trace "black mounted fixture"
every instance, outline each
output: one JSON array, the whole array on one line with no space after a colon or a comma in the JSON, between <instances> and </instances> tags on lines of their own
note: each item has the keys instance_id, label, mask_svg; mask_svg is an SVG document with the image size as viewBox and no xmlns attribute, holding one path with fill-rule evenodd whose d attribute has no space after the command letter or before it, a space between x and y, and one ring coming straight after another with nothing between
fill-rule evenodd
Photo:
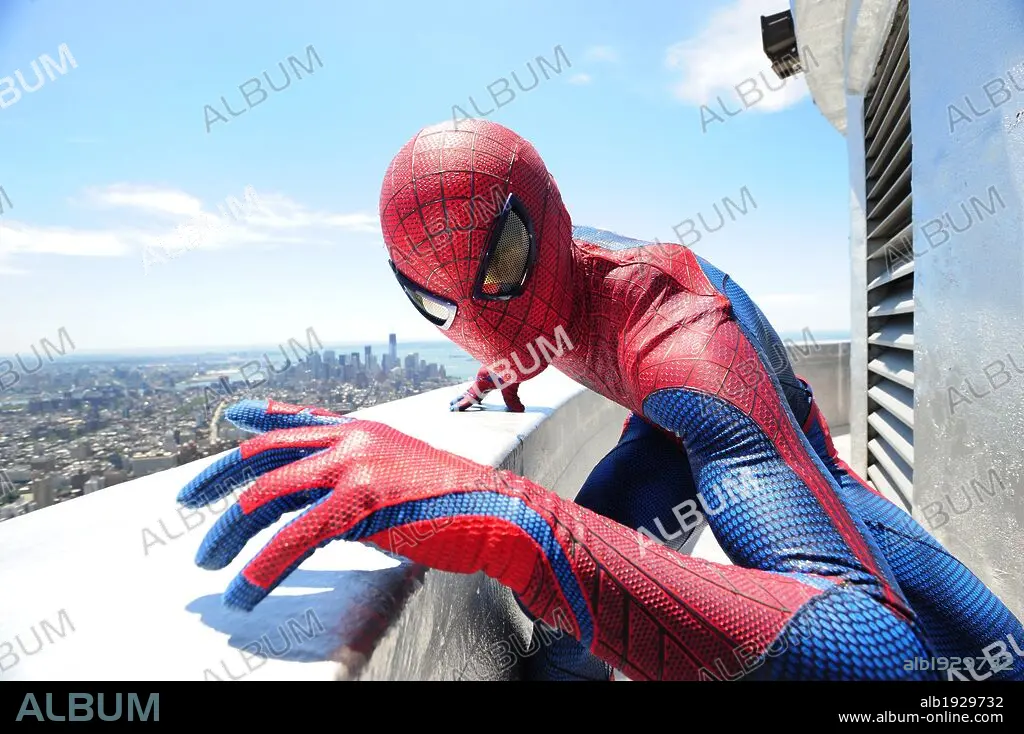
<instances>
[{"instance_id":1,"label":"black mounted fixture","mask_svg":"<svg viewBox=\"0 0 1024 734\"><path fill-rule=\"evenodd\" d=\"M761 28L764 52L772 63L772 69L780 79L785 79L804 70L800 60L792 12L788 10L783 12L761 17Z\"/></svg>"}]
</instances>

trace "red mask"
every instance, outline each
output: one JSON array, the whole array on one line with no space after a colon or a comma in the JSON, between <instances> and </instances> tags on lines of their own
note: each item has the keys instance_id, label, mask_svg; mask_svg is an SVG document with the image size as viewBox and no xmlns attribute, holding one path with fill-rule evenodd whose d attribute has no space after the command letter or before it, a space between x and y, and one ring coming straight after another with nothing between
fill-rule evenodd
<instances>
[{"instance_id":1,"label":"red mask","mask_svg":"<svg viewBox=\"0 0 1024 734\"><path fill-rule=\"evenodd\" d=\"M532 144L499 124L481 120L463 120L424 128L398 152L386 172L380 198L380 219L393 271L414 306L447 336L486 366L518 353L520 361L528 365L538 337L553 343L557 328L569 329L572 312L572 225L555 182Z\"/></svg>"}]
</instances>

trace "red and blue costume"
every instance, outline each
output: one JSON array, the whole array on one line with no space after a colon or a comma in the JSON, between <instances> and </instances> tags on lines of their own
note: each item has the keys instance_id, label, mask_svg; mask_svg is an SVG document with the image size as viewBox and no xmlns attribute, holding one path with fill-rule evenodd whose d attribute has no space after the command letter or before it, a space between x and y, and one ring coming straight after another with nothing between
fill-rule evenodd
<instances>
[{"instance_id":1,"label":"red and blue costume","mask_svg":"<svg viewBox=\"0 0 1024 734\"><path fill-rule=\"evenodd\" d=\"M495 122L465 121L425 128L403 147L387 170L380 199L381 224L393 272L419 312L485 365L516 363L519 379L534 376L548 363L631 411L621 439L571 503L521 477L446 453L384 425L276 402L242 402L227 413L238 426L261 433L207 469L182 491L181 502L199 507L225 494L250 471L259 476L209 532L196 558L201 567L222 568L260 531L288 512L309 508L285 526L232 583L224 598L230 606L250 610L319 546L338 538L367 542L433 568L460 573L484 572L510 588L533 619L566 629L578 644L554 643L536 663L541 677L606 677L610 665L634 679L929 679L940 674L907 665L919 657L980 657L999 640L1003 650L978 677L1024 679L1024 629L991 592L910 518L862 481L838 458L809 386L794 374L775 331L740 286L682 245L648 243L573 225L554 181L531 144ZM666 527L685 500L699 500L714 535L734 565L717 564L678 553L683 531L658 544L634 528ZM454 401L458 410L498 383L481 376L473 396ZM510 409L521 408L513 388L504 386Z\"/></svg>"}]
</instances>

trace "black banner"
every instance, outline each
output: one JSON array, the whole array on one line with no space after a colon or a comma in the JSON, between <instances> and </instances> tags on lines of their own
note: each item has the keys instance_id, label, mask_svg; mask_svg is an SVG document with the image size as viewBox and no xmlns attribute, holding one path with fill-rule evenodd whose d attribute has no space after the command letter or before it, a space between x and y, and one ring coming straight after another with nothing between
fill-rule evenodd
<instances>
[{"instance_id":1,"label":"black banner","mask_svg":"<svg viewBox=\"0 0 1024 734\"><path fill-rule=\"evenodd\" d=\"M130 723L134 727L161 726L174 727L222 724L233 726L280 726L321 728L323 722L333 722L338 728L394 724L428 717L433 725L448 721L459 728L494 723L498 717L523 728L563 719L576 727L593 723L595 731L609 728L611 715L617 726L644 728L664 724L683 731L702 729L709 734L725 727L732 731L737 726L805 731L838 731L848 726L888 724L982 724L986 727L1021 727L1019 711L1024 688L1019 684L815 683L639 683L618 681L588 684L387 682L363 684L335 682L254 682L250 685L222 686L202 682L46 683L6 682L0 686L0 721L5 732L29 722L68 726L88 722L91 727Z\"/></svg>"}]
</instances>

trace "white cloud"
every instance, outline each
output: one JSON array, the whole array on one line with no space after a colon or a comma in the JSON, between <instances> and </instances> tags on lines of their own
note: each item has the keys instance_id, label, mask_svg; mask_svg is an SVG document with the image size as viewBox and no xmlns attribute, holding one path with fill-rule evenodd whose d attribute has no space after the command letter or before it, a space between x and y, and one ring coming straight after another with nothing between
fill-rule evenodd
<instances>
[{"instance_id":1,"label":"white cloud","mask_svg":"<svg viewBox=\"0 0 1024 734\"><path fill-rule=\"evenodd\" d=\"M202 213L202 204L199 199L182 191L145 186L134 186L127 184L117 184L101 189L88 189L85 193L86 203L93 206L108 208L115 207L129 207L160 214L192 216Z\"/></svg>"},{"instance_id":2,"label":"white cloud","mask_svg":"<svg viewBox=\"0 0 1024 734\"><path fill-rule=\"evenodd\" d=\"M584 73L580 73L569 77L568 82L572 84L579 85L584 85L588 84L592 81L592 77L588 74Z\"/></svg>"},{"instance_id":3,"label":"white cloud","mask_svg":"<svg viewBox=\"0 0 1024 734\"><path fill-rule=\"evenodd\" d=\"M602 46L593 46L587 49L584 54L584 60L593 62L600 61L614 63L619 60L619 54L615 49L609 46Z\"/></svg>"},{"instance_id":4,"label":"white cloud","mask_svg":"<svg viewBox=\"0 0 1024 734\"><path fill-rule=\"evenodd\" d=\"M95 208L116 209L115 218L124 223L113 227L87 229L39 225L5 218L0 236L0 275L20 274L25 271L8 266L18 255L43 254L85 257L110 257L139 256L149 248L168 248L173 255L195 249L219 249L257 244L271 247L277 245L325 245L337 242L340 232L380 234L378 215L373 213L343 213L311 209L282 194L269 194L249 189L230 193L222 201L206 207L197 197L180 190L120 184L113 186L87 190L81 201Z\"/></svg>"},{"instance_id":5,"label":"white cloud","mask_svg":"<svg viewBox=\"0 0 1024 734\"><path fill-rule=\"evenodd\" d=\"M380 233L378 214L356 213L344 214L311 210L286 196L277 194L263 194L261 191L258 195L262 211L247 217L245 222L255 229L285 230L300 231L327 229L334 229L352 232Z\"/></svg>"},{"instance_id":6,"label":"white cloud","mask_svg":"<svg viewBox=\"0 0 1024 734\"><path fill-rule=\"evenodd\" d=\"M48 254L99 257L121 256L129 253L133 243L139 243L141 233L130 230L79 230L61 227L34 226L15 220L5 221L0 239L0 268L9 256L21 254Z\"/></svg>"},{"instance_id":7,"label":"white cloud","mask_svg":"<svg viewBox=\"0 0 1024 734\"><path fill-rule=\"evenodd\" d=\"M763 96L755 105L756 93L751 92L751 109L766 112L778 111L797 103L809 94L803 77L791 77L783 81L776 77L764 52L759 17L780 11L780 0L735 0L731 4L713 13L706 27L696 36L671 46L666 53L666 66L681 73L681 79L672 87L676 98L695 105L707 105L714 110L713 102L719 95L730 110L743 105L734 87L752 77Z\"/></svg>"}]
</instances>

